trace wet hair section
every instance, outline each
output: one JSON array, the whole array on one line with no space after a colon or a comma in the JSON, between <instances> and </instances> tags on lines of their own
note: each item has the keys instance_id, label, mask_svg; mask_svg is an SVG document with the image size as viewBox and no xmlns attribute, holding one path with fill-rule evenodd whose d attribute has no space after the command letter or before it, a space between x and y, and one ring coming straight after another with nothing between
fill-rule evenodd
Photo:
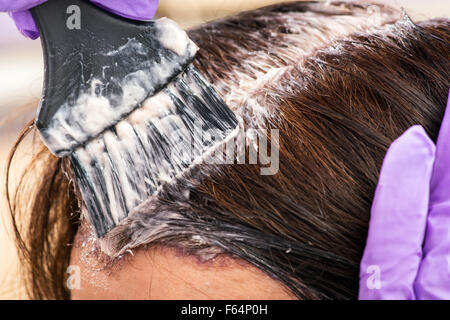
<instances>
[{"instance_id":1,"label":"wet hair section","mask_svg":"<svg viewBox=\"0 0 450 320\"><path fill-rule=\"evenodd\" d=\"M97 240L82 208L81 227L73 223L74 199L81 200L78 188L72 188L73 180L70 166L66 162L68 179L62 175L58 161L42 151L40 166L32 169L45 168L46 179L42 179L41 188L30 205L29 181L25 179L15 205L24 208L21 217L31 217L31 226L27 231L34 242L21 243L29 269L34 296L48 298L69 297L65 287L69 234L78 230L79 248L95 248L80 254L88 260L121 265L131 253L146 247L174 247L203 261L210 261L218 255L226 255L253 265L281 283L299 299L356 299L358 294L359 266L366 240L371 205L382 161L390 143L412 125L421 124L432 139L436 139L446 104L450 82L450 19L436 19L416 23L400 10L371 2L309 2L284 3L246 12L202 25L187 32L199 49L194 65L216 89L238 118L238 130L233 137L236 145L245 144L244 162L235 154L234 162L226 164L202 163L192 168L188 174L160 188L158 194L148 198L101 240ZM263 163L251 164L249 160L251 150L262 148L252 129L262 130L268 145L278 144L279 171L272 175L261 175ZM160 101L153 101L142 110L157 112ZM60 190L65 191L48 200L48 191ZM137 114L128 121L140 121L144 118ZM66 202L58 201L63 196Z\"/></svg>"},{"instance_id":2,"label":"wet hair section","mask_svg":"<svg viewBox=\"0 0 450 320\"><path fill-rule=\"evenodd\" d=\"M383 155L390 143L410 125L420 122L435 137L444 104L448 84L448 62L442 54L446 52L448 32L440 33L439 28L448 28L448 21L435 21L436 28L414 24L405 14L389 7L343 3L294 3L268 7L207 24L190 32L190 36L201 49L195 64L219 90L226 102L241 119L239 135L245 135L248 128L280 129L280 171L274 176L261 176L257 166L235 164L230 166L202 165L188 177L179 180L165 189L156 197L151 197L100 242L104 252L114 257L145 244L160 244L180 247L204 259L210 259L220 252L248 261L287 286L298 298L354 298L357 294L359 263L366 233L371 201ZM447 71L439 74L436 66L424 65L424 61L434 61ZM436 86L430 96L427 79L435 79Z\"/></svg>"},{"instance_id":3,"label":"wet hair section","mask_svg":"<svg viewBox=\"0 0 450 320\"><path fill-rule=\"evenodd\" d=\"M341 3L332 4L314 3L297 3L278 5L244 13L219 21L210 23L188 33L201 49L196 64L210 79L219 90L228 105L240 118L239 132L231 137L238 144L244 142L247 148L258 149L258 136L252 135L252 129L262 129L275 128L278 121L284 121L280 108L279 93L289 85L289 73L300 68L305 82L299 84L293 79L295 85L306 85L309 78L308 69L304 67L304 62L318 52L336 44L356 32L369 32L400 19L402 13L390 7L367 5L352 5ZM179 214L166 212L157 217L145 217L153 202L158 201L159 196L152 196L130 214L142 213L124 220L120 227L109 235L102 242L105 252L112 256L117 256L134 247L151 242L160 237L159 233L162 227L165 232L180 232L170 228L174 225L168 222L183 219ZM182 202L189 202L189 186L197 185L210 174L222 170L217 166L208 166L202 165L186 179L179 179L175 184L181 187L180 193L187 196ZM139 113L129 119L143 118L153 109L158 110L159 101L149 99ZM126 243L121 238L122 230L128 227L136 232L130 237L134 240ZM157 164L151 171L167 171L165 164ZM194 235L193 243L207 244L200 235ZM142 227L133 226L138 217L145 219ZM165 192L169 194L175 193L175 189L168 185ZM126 201L133 201L130 196ZM146 149L152 150L148 145ZM112 241L108 239L121 239Z\"/></svg>"},{"instance_id":4,"label":"wet hair section","mask_svg":"<svg viewBox=\"0 0 450 320\"><path fill-rule=\"evenodd\" d=\"M276 118L280 111L275 108L277 104L269 99L276 94L277 86L285 84L280 78L290 70L302 68L307 58L316 54L318 50L332 48L337 41L341 41L358 32L368 33L387 24L391 24L399 20L402 15L401 11L391 7L371 2L359 2L354 4L347 2L324 2L307 1L280 4L243 13L207 24L190 32L190 37L200 48L196 61L199 69L210 76L214 85L229 106L251 126L265 126L268 118ZM307 75L308 70L304 68L303 73ZM307 81L298 85L307 85ZM275 94L261 94L267 92Z\"/></svg>"},{"instance_id":5,"label":"wet hair section","mask_svg":"<svg viewBox=\"0 0 450 320\"><path fill-rule=\"evenodd\" d=\"M426 26L415 25L403 12L383 6L342 3L294 3L273 6L245 13L211 23L190 31L190 36L201 49L195 64L217 88L241 121L239 135L246 135L246 128L280 128L280 172L273 176L260 176L257 166L235 164L231 166L202 165L190 175L167 187L156 197L150 197L101 241L102 250L114 258L144 244L160 244L180 247L204 259L210 259L219 253L226 253L249 262L283 283L300 298L348 298L357 296L359 261L363 248L372 196L383 155L390 142L418 119L435 135L441 113L435 106L444 105L444 98L437 102L435 97L444 97L448 78L428 66L422 66L424 60L447 64L439 54L445 47L444 34L429 33ZM426 95L427 85L423 80L430 77L442 84L442 94ZM387 114L400 120L391 123L385 119ZM436 54L429 50L436 46L440 47ZM445 20L435 24L449 27ZM416 104L428 106L423 109Z\"/></svg>"}]
</instances>

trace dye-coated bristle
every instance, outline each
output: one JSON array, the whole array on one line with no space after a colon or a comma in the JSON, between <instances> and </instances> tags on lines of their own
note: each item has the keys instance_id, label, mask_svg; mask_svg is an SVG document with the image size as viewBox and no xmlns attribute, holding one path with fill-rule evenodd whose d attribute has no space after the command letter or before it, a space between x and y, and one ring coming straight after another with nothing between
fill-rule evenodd
<instances>
[{"instance_id":1,"label":"dye-coated bristle","mask_svg":"<svg viewBox=\"0 0 450 320\"><path fill-rule=\"evenodd\" d=\"M173 179L182 175L216 144L228 137L237 126L237 119L222 99L196 69L191 65L164 89L149 99L145 103L126 118L83 146L75 150L70 156L76 179L89 213L91 223L98 237L101 237L128 216L130 211L156 192L164 183L171 183ZM204 132L208 133L206 140Z\"/></svg>"}]
</instances>

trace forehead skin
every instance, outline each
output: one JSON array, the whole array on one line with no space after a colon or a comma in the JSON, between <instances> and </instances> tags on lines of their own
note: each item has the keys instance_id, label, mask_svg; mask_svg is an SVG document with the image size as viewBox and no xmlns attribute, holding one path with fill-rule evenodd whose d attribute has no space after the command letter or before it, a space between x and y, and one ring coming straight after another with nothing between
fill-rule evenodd
<instances>
[{"instance_id":1,"label":"forehead skin","mask_svg":"<svg viewBox=\"0 0 450 320\"><path fill-rule=\"evenodd\" d=\"M295 299L293 295L278 282L270 278L260 270L246 263L224 256L219 256L207 262L200 262L196 257L179 253L176 249L160 247L135 250L134 256L129 256L112 269L100 267L96 256L91 254L93 248L86 244L85 246L75 246L72 251L71 266L79 266L79 288L71 289L71 298L76 300L81 299L166 299L170 300L185 299Z\"/></svg>"}]
</instances>

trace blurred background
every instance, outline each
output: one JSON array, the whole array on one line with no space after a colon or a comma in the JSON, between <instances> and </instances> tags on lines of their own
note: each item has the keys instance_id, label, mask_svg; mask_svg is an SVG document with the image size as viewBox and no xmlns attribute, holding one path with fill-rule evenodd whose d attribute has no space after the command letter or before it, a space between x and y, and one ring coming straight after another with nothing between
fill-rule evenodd
<instances>
[{"instance_id":1,"label":"blurred background","mask_svg":"<svg viewBox=\"0 0 450 320\"><path fill-rule=\"evenodd\" d=\"M10 148L21 129L33 118L42 87L43 76L43 62L39 39L34 41L25 38L17 31L13 22L6 13L0 13L0 187L0 299L16 299L27 298L21 284L15 247L13 243L8 212L5 207L4 180L4 165ZM238 12L283 1L269 0L160 0L157 16L161 17L166 16L176 21L186 29L206 21ZM408 14L416 21L439 16L450 16L450 5L449 0L391 0L386 2L392 5L403 6ZM27 148L21 150L18 156L19 161L18 166L27 162L31 153ZM14 174L10 177L14 186L15 178ZM15 167L13 173L20 168Z\"/></svg>"}]
</instances>

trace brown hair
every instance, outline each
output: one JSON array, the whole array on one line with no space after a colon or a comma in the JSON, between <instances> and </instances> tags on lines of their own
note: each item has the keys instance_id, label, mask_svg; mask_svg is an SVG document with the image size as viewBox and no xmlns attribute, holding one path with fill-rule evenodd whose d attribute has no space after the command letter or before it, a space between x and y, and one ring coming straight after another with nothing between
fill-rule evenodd
<instances>
[{"instance_id":1,"label":"brown hair","mask_svg":"<svg viewBox=\"0 0 450 320\"><path fill-rule=\"evenodd\" d=\"M367 22L368 4L297 2L267 7L209 23L191 31L190 36L201 49L195 63L210 79L246 125L280 129L279 172L272 176L261 176L258 165L236 165L201 167L201 178L173 186L131 217L130 224L122 226L109 240L118 248L138 246L133 241L138 233L148 243L181 246L194 254L211 247L248 261L285 285L299 298L313 299L330 298L349 299L357 297L359 265L365 243L371 203L383 157L390 143L410 126L420 123L434 140L437 136L450 84L449 19L438 19L415 24L396 10L381 6L380 21ZM64 285L71 244L78 227L79 206L66 160L56 159L43 147L35 156L9 201L16 225L27 216L26 230L16 227L18 243L34 298L69 298ZM9 164L20 141L31 129L27 128L21 135L11 154ZM156 226L165 226L146 238L145 233ZM190 239L200 235L203 243L193 243ZM268 112L261 118L258 113L261 108Z\"/></svg>"},{"instance_id":2,"label":"brown hair","mask_svg":"<svg viewBox=\"0 0 450 320\"><path fill-rule=\"evenodd\" d=\"M79 217L79 208L73 186L66 174L67 160L55 158L42 143L19 179L17 188L12 196L10 195L9 184L10 168L15 154L19 146L28 134L34 130L33 122L30 122L20 134L11 151L7 160L6 195L12 219L19 254L23 264L23 272L30 297L38 299L48 299L69 298L69 294L63 283L66 276L66 269L69 264L70 256L70 246L76 234Z\"/></svg>"}]
</instances>

